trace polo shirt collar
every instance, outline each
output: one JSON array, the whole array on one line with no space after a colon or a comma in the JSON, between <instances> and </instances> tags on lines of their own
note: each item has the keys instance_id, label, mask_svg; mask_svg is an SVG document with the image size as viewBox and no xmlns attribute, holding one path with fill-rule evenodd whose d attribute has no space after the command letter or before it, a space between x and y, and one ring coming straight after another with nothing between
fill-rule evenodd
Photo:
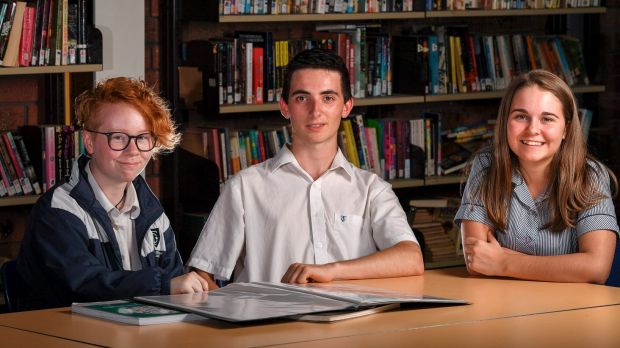
<instances>
[{"instance_id":1,"label":"polo shirt collar","mask_svg":"<svg viewBox=\"0 0 620 348\"><path fill-rule=\"evenodd\" d=\"M136 191L133 183L129 182L126 188L125 204L120 212L108 199L99 185L96 181L90 169L90 162L85 165L85 170L90 185L96 198L108 215L112 214L114 216L124 213L129 212L132 219L135 219L140 213L140 209Z\"/></svg>"},{"instance_id":2,"label":"polo shirt collar","mask_svg":"<svg viewBox=\"0 0 620 348\"><path fill-rule=\"evenodd\" d=\"M291 163L295 164L301 168L297 160L287 144L285 144L274 158L274 159L271 165L271 172L274 172L284 165ZM353 169L352 165L345 157L339 147L336 154L328 171L332 171L341 168L351 177L353 176Z\"/></svg>"}]
</instances>

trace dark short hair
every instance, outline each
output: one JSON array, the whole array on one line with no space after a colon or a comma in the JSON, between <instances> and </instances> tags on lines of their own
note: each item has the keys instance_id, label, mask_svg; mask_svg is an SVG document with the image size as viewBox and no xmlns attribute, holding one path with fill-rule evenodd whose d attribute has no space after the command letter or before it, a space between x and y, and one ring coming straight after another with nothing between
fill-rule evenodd
<instances>
[{"instance_id":1,"label":"dark short hair","mask_svg":"<svg viewBox=\"0 0 620 348\"><path fill-rule=\"evenodd\" d=\"M342 58L333 51L319 48L312 48L314 49L305 50L299 53L288 63L281 97L287 104L290 90L292 77L295 71L305 69L323 69L338 72L340 75L342 93L345 103L352 97L351 93L349 72Z\"/></svg>"}]
</instances>

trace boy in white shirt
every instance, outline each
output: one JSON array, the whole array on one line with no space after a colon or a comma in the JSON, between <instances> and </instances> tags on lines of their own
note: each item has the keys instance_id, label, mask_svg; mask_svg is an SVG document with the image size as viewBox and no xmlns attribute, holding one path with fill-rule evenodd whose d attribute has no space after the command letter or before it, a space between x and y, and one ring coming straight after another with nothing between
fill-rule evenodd
<instances>
[{"instance_id":1,"label":"boy in white shirt","mask_svg":"<svg viewBox=\"0 0 620 348\"><path fill-rule=\"evenodd\" d=\"M242 171L228 181L205 225L188 263L215 288L213 278L238 281L278 281L294 283L328 282L333 280L394 277L420 275L424 271L420 247L407 221L406 216L390 185L373 173L354 167L344 157L337 144L338 129L342 118L346 118L353 107L348 71L341 58L332 52L320 49L302 51L288 65L280 106L281 114L291 122L292 143L283 146L276 157Z\"/></svg>"}]
</instances>

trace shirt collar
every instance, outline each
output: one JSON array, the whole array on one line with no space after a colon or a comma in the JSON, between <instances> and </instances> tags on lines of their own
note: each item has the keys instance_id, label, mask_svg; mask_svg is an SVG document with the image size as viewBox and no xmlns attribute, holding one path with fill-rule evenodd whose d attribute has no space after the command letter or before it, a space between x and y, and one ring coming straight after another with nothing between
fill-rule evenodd
<instances>
[{"instance_id":1,"label":"shirt collar","mask_svg":"<svg viewBox=\"0 0 620 348\"><path fill-rule=\"evenodd\" d=\"M132 219L140 215L140 209L136 191L132 182L127 184L125 196L125 203L120 211L108 199L99 185L96 181L90 169L90 162L86 164L85 169L89 183L93 191L96 198L107 213L116 216L120 214L129 212Z\"/></svg>"},{"instance_id":2,"label":"shirt collar","mask_svg":"<svg viewBox=\"0 0 620 348\"><path fill-rule=\"evenodd\" d=\"M533 207L537 204L542 202L547 199L551 194L547 191L541 193L534 199L533 199L525 181L520 171L515 168L512 173L513 190L516 194L518 199L527 205Z\"/></svg>"},{"instance_id":3,"label":"shirt collar","mask_svg":"<svg viewBox=\"0 0 620 348\"><path fill-rule=\"evenodd\" d=\"M293 164L301 168L297 160L287 144L285 144L277 154L274 158L271 164L271 172L275 172L281 167L287 164ZM328 171L332 171L341 168L351 177L353 176L353 169L352 165L345 157L339 147L336 154Z\"/></svg>"}]
</instances>

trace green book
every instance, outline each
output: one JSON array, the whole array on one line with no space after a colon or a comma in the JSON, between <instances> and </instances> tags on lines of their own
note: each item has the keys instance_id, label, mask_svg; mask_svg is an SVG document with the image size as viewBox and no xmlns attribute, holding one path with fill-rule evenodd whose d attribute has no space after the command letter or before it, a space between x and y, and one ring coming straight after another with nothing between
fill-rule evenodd
<instances>
[{"instance_id":1,"label":"green book","mask_svg":"<svg viewBox=\"0 0 620 348\"><path fill-rule=\"evenodd\" d=\"M71 308L73 313L134 325L146 325L168 323L187 321L206 320L207 318L199 315L142 303L138 303L130 300L116 300L111 301L84 303L73 303Z\"/></svg>"}]
</instances>

